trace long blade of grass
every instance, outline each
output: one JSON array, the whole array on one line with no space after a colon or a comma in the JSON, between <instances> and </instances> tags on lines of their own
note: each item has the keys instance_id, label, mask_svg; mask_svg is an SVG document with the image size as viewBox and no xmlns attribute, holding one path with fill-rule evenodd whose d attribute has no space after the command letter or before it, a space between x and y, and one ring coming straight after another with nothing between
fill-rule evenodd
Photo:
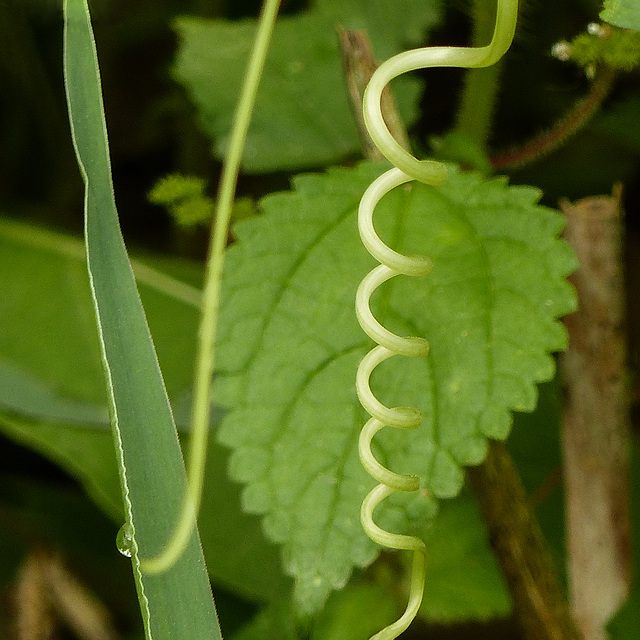
<instances>
[{"instance_id":1,"label":"long blade of grass","mask_svg":"<svg viewBox=\"0 0 640 640\"><path fill-rule=\"evenodd\" d=\"M193 529L185 552L169 570L153 576L141 572L141 558L156 556L169 537L186 495L186 475L169 402L121 233L115 205L96 51L86 0L65 0L64 61L65 85L74 146L85 184L85 237L90 280L99 330L128 528L132 538L130 548L138 593L147 639L175 640L202 638L221 639L217 617L197 532Z\"/></svg>"}]
</instances>

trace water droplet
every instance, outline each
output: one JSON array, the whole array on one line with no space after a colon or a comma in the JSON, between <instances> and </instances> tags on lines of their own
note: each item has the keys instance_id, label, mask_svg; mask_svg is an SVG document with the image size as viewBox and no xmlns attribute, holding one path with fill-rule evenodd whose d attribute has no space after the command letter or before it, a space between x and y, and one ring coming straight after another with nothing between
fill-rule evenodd
<instances>
[{"instance_id":1,"label":"water droplet","mask_svg":"<svg viewBox=\"0 0 640 640\"><path fill-rule=\"evenodd\" d=\"M116 539L116 545L121 554L127 557L131 557L132 553L133 539L131 528L126 522L119 530Z\"/></svg>"}]
</instances>

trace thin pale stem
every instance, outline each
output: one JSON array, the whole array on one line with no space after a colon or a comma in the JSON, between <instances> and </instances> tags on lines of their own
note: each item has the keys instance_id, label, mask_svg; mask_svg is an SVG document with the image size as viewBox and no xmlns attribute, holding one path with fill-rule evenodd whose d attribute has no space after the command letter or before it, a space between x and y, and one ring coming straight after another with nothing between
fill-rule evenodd
<instances>
[{"instance_id":1,"label":"thin pale stem","mask_svg":"<svg viewBox=\"0 0 640 640\"><path fill-rule=\"evenodd\" d=\"M208 440L210 405L210 387L215 364L215 340L217 331L224 260L233 203L242 154L262 72L281 0L265 0L263 6L242 92L235 115L230 142L218 191L216 214L211 236L209 258L206 267L194 384L194 398L192 412L192 427L187 460L188 489L177 525L172 536L161 553L156 557L142 560L141 565L144 572L159 573L171 567L184 551L193 531L202 496Z\"/></svg>"},{"instance_id":2,"label":"thin pale stem","mask_svg":"<svg viewBox=\"0 0 640 640\"><path fill-rule=\"evenodd\" d=\"M491 130L497 95L499 88L499 80L503 65L502 60L489 67L470 69L466 72L463 92L461 97L455 130L482 147L486 147ZM473 6L473 32L472 43L476 48L491 39L495 20L496 5L495 0L475 0Z\"/></svg>"}]
</instances>

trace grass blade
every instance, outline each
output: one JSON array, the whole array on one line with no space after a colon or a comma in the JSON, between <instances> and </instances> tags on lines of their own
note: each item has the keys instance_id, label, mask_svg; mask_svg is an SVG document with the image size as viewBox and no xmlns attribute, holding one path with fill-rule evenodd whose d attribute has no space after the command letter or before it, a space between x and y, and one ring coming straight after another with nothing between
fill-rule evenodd
<instances>
[{"instance_id":1,"label":"grass blade","mask_svg":"<svg viewBox=\"0 0 640 640\"><path fill-rule=\"evenodd\" d=\"M85 232L88 266L100 336L127 520L133 534L132 561L147 638L174 640L221 637L199 540L195 528L185 552L172 568L158 575L145 575L140 568L140 559L156 555L169 537L185 496L186 476L170 406L119 226L114 197L96 51L86 0L65 0L64 64L66 92L74 145L85 184Z\"/></svg>"}]
</instances>

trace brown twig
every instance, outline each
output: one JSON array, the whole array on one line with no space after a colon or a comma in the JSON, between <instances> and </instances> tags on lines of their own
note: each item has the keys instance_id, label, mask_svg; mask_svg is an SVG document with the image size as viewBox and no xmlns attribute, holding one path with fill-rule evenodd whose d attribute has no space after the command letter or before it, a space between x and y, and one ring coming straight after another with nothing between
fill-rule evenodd
<instances>
[{"instance_id":1,"label":"brown twig","mask_svg":"<svg viewBox=\"0 0 640 640\"><path fill-rule=\"evenodd\" d=\"M15 592L15 611L16 615L15 628L17 640L48 640L57 636L55 631L64 626L71 630L79 640L117 640L118 635L114 629L109 612L93 593L63 564L59 556L38 548L29 554L19 572Z\"/></svg>"},{"instance_id":2,"label":"brown twig","mask_svg":"<svg viewBox=\"0 0 640 640\"><path fill-rule=\"evenodd\" d=\"M570 587L574 616L586 640L605 640L607 622L629 593L631 565L629 495L629 396L625 381L626 356L625 311L621 248L621 188L618 184L612 197L589 198L573 204L565 200L560 205L567 218L566 237L578 255L581 268L571 277L578 293L580 309L565 320L570 336L570 346L562 359L566 396L563 433Z\"/></svg>"},{"instance_id":3,"label":"brown twig","mask_svg":"<svg viewBox=\"0 0 640 640\"><path fill-rule=\"evenodd\" d=\"M491 441L487 459L480 466L468 468L468 474L489 531L491 545L502 568L513 602L515 616L526 638L530 640L582 640L571 617L554 565L542 533L530 505L512 459L504 443Z\"/></svg>"},{"instance_id":4,"label":"brown twig","mask_svg":"<svg viewBox=\"0 0 640 640\"><path fill-rule=\"evenodd\" d=\"M362 109L362 104L364 92L371 77L377 68L368 36L365 31L348 30L338 26L338 35L343 63L344 73L349 93L351 106L354 114L364 156L372 160L382 160L383 156L373 142L367 131L364 121ZM388 85L382 93L381 109L386 124L393 136L403 148L409 150L409 140L404 124L399 116L395 100Z\"/></svg>"}]
</instances>

